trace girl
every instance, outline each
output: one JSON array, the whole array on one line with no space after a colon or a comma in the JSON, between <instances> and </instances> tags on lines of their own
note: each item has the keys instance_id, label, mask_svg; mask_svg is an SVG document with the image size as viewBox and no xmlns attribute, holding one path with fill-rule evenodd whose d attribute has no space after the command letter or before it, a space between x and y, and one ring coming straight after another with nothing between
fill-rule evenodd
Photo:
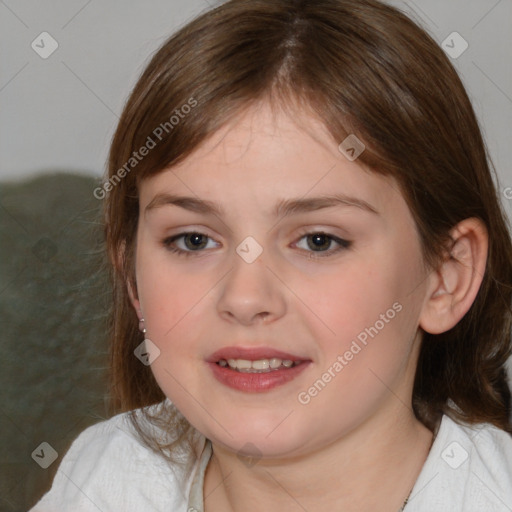
<instances>
[{"instance_id":1,"label":"girl","mask_svg":"<svg viewBox=\"0 0 512 512\"><path fill-rule=\"evenodd\" d=\"M112 355L113 394L119 414L82 432L61 462L53 486L32 511L320 511L512 511L512 448L511 401L504 364L511 353L512 244L474 112L455 70L437 43L399 11L373 0L231 0L192 21L166 42L149 63L126 104L111 149L108 178L94 194L105 197L106 242L113 270Z\"/></svg>"}]
</instances>

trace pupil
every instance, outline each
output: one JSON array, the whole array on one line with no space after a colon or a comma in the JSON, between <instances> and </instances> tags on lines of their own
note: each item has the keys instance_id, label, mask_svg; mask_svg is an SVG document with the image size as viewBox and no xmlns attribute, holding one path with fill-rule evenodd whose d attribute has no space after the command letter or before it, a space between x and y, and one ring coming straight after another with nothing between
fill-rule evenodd
<instances>
[{"instance_id":1,"label":"pupil","mask_svg":"<svg viewBox=\"0 0 512 512\"><path fill-rule=\"evenodd\" d=\"M310 248L322 248L326 249L330 246L330 241L328 237L324 234L316 234L311 236L314 245L312 247L310 244ZM317 245L317 242L320 242L320 245ZM322 241L324 242L322 245Z\"/></svg>"},{"instance_id":2,"label":"pupil","mask_svg":"<svg viewBox=\"0 0 512 512\"><path fill-rule=\"evenodd\" d=\"M185 238L186 244L189 249L196 250L205 246L206 244L204 241L201 245L201 238L203 238L203 234L194 233L189 235ZM190 240L193 244L189 246L188 241ZM196 242L199 242L199 245L196 245Z\"/></svg>"}]
</instances>

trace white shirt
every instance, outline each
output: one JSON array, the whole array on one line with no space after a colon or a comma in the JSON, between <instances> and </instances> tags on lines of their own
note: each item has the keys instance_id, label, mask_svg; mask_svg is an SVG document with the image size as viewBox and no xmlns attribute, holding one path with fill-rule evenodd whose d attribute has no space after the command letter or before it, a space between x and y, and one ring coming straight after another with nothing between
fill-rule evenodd
<instances>
[{"instance_id":1,"label":"white shirt","mask_svg":"<svg viewBox=\"0 0 512 512\"><path fill-rule=\"evenodd\" d=\"M61 462L50 491L28 512L203 512L203 488L204 474L212 452L211 443L202 436L197 439L200 456L197 460L187 460L188 467L168 463L164 457L152 451L139 441L126 412L85 429L75 440ZM463 427L444 415L427 459L414 487L404 512L512 512L512 436L489 424Z\"/></svg>"}]
</instances>

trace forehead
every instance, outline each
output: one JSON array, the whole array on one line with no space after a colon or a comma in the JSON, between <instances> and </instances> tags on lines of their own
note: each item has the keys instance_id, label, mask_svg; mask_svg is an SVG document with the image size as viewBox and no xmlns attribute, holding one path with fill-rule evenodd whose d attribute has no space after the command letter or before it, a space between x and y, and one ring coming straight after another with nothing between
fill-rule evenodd
<instances>
[{"instance_id":1,"label":"forehead","mask_svg":"<svg viewBox=\"0 0 512 512\"><path fill-rule=\"evenodd\" d=\"M337 193L359 198L378 209L401 200L399 188L394 179L373 172L357 161L349 161L338 149L339 143L334 140L323 123L312 115L298 110L293 116L273 109L266 103L261 103L247 109L205 141L184 160L177 165L141 182L140 195L141 210L145 208L159 193L178 194L213 200L232 208L245 204L247 208L252 204L267 211L279 200Z\"/></svg>"}]
</instances>

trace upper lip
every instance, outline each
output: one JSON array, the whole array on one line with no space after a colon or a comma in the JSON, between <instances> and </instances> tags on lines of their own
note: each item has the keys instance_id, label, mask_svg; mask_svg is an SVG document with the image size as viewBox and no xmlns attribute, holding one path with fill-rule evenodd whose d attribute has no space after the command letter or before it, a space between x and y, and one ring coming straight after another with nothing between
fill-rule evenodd
<instances>
[{"instance_id":1,"label":"upper lip","mask_svg":"<svg viewBox=\"0 0 512 512\"><path fill-rule=\"evenodd\" d=\"M271 347L259 346L261 347L250 347L246 348L239 346L231 346L218 350L208 357L207 362L217 362L222 359L241 359L254 361L255 360L278 358L282 360L301 361L306 361L310 359L277 350Z\"/></svg>"}]
</instances>

